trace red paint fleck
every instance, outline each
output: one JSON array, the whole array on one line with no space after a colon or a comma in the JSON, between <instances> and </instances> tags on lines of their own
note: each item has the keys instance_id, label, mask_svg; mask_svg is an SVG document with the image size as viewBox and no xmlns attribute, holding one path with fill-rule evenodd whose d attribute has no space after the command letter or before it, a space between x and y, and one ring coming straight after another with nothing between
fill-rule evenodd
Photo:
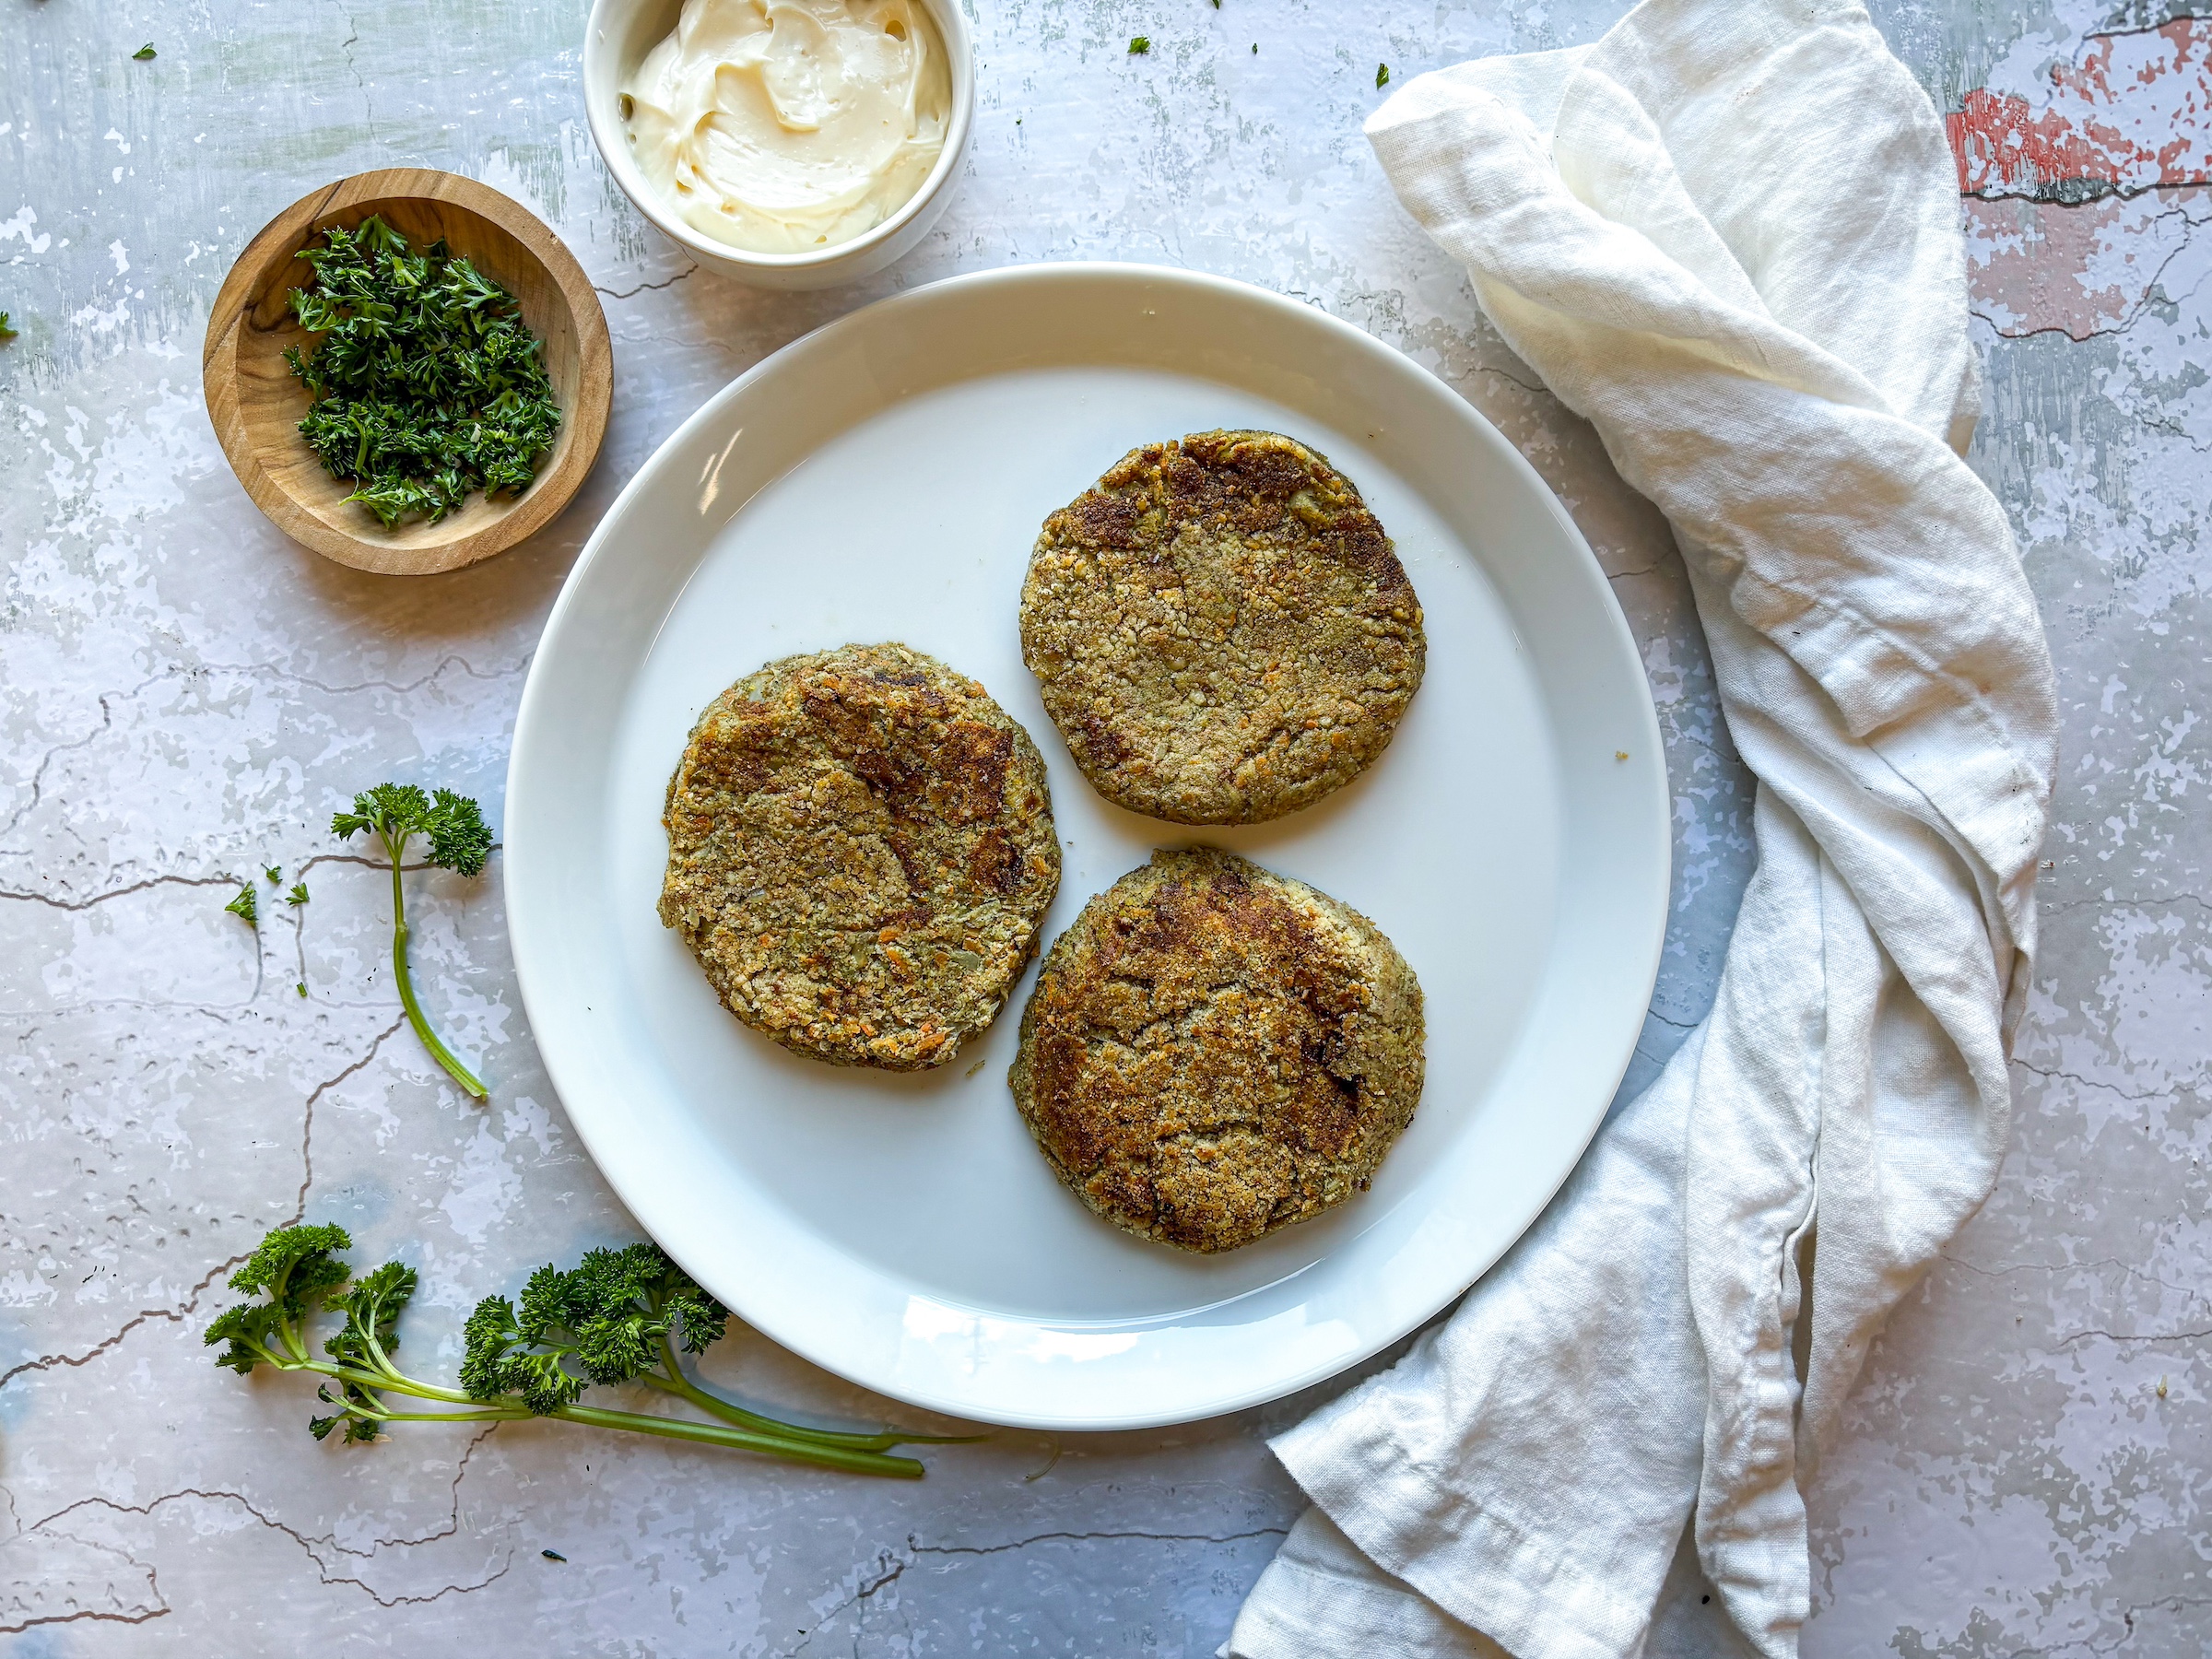
<instances>
[{"instance_id":1,"label":"red paint fleck","mask_svg":"<svg viewBox=\"0 0 2212 1659\"><path fill-rule=\"evenodd\" d=\"M2088 36L2078 60L2052 68L2048 90L2036 99L1977 88L1946 122L1963 194L2030 195L2045 200L2079 201L2108 194L2212 182L2212 19L2183 18L2150 29Z\"/></svg>"},{"instance_id":2,"label":"red paint fleck","mask_svg":"<svg viewBox=\"0 0 2212 1659\"><path fill-rule=\"evenodd\" d=\"M2185 257L2192 229L2206 217L2201 190L2190 189L2171 197L2108 197L2073 206L2019 198L1966 198L1966 240L1970 285L1976 312L2001 335L2061 331L2077 341L2125 326L2137 316L2161 281L2196 280L2203 262Z\"/></svg>"}]
</instances>

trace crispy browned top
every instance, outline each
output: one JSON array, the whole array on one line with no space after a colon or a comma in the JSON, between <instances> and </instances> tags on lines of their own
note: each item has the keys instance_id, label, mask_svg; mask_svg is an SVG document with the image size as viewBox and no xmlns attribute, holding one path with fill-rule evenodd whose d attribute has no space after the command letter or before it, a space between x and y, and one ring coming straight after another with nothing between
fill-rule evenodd
<instances>
[{"instance_id":1,"label":"crispy browned top","mask_svg":"<svg viewBox=\"0 0 2212 1659\"><path fill-rule=\"evenodd\" d=\"M784 659L735 684L703 712L669 787L664 818L671 851L659 913L682 933L723 1001L742 1019L790 1048L832 1062L911 1069L943 1064L968 1034L990 1023L1035 947L1037 926L1057 887L1060 859L1042 762L1027 735L976 683L903 646L887 643Z\"/></svg>"},{"instance_id":2,"label":"crispy browned top","mask_svg":"<svg viewBox=\"0 0 2212 1659\"><path fill-rule=\"evenodd\" d=\"M1093 900L1051 950L1023 1018L1021 1049L1009 1078L1018 1108L1057 1174L1100 1215L1130 1230L1196 1252L1230 1249L1320 1213L1364 1187L1415 1110L1423 1079L1423 1020L1418 982L1389 941L1364 917L1312 888L1221 851L1162 852Z\"/></svg>"},{"instance_id":3,"label":"crispy browned top","mask_svg":"<svg viewBox=\"0 0 2212 1659\"><path fill-rule=\"evenodd\" d=\"M1025 659L1041 682L1044 704L1088 779L1106 797L1134 810L1183 823L1255 822L1300 808L1347 782L1382 750L1422 677L1426 654L1420 606L1390 542L1354 486L1315 452L1278 433L1215 430L1135 449L1043 526L1023 590L1021 623Z\"/></svg>"}]
</instances>

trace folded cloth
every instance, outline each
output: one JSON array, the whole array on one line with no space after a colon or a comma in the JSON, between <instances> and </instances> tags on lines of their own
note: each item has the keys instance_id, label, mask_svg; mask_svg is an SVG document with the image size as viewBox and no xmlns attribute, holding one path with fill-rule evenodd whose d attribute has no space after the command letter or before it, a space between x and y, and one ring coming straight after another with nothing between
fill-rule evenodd
<instances>
[{"instance_id":1,"label":"folded cloth","mask_svg":"<svg viewBox=\"0 0 2212 1659\"><path fill-rule=\"evenodd\" d=\"M1468 270L1484 313L1565 404L1594 423L1620 475L1666 513L1687 561L1733 740L1756 776L1758 859L1711 1012L1648 1091L1616 1115L1538 1225L1409 1356L1272 1442L1314 1504L1253 1592L1223 1652L1242 1658L1445 1654L1592 1659L1637 1654L1685 1524L1731 1619L1762 1655L1793 1654L1810 1598L1803 1482L1884 1317L1990 1193L2008 1133L2007 1046L2030 982L2034 878L2054 768L2054 691L2044 637L2004 512L1959 456L1979 409L1953 165L1931 104L1857 6L1840 0L1648 0L1592 49L1474 63L1416 78L1371 118L1367 132L1403 203Z\"/></svg>"}]
</instances>

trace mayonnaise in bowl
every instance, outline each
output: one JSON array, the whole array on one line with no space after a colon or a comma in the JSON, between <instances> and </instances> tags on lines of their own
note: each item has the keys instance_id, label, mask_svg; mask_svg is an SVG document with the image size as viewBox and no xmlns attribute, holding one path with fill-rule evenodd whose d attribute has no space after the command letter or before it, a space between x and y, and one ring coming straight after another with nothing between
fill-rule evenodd
<instances>
[{"instance_id":1,"label":"mayonnaise in bowl","mask_svg":"<svg viewBox=\"0 0 2212 1659\"><path fill-rule=\"evenodd\" d=\"M619 89L623 125L638 166L651 186L698 232L735 248L764 253L806 253L860 237L901 209L924 183L944 147L952 110L951 79L945 45L934 19L917 0L685 0L677 29L648 53Z\"/></svg>"}]
</instances>

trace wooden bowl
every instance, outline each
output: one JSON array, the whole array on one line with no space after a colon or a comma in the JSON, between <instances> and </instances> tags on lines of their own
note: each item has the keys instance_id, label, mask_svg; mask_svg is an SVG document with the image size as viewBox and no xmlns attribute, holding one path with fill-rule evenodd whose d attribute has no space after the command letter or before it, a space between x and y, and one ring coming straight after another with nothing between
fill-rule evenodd
<instances>
[{"instance_id":1,"label":"wooden bowl","mask_svg":"<svg viewBox=\"0 0 2212 1659\"><path fill-rule=\"evenodd\" d=\"M455 569L500 553L549 523L570 501L597 459L611 401L611 346L599 299L574 257L539 219L512 200L475 181L433 170L393 169L355 175L303 198L277 216L254 238L232 267L215 301L203 352L204 393L214 429L237 476L256 505L287 535L341 564L385 574L427 574ZM563 418L553 446L527 490L493 500L474 492L461 509L434 524L411 520L387 532L363 506L345 500L354 485L330 477L296 430L311 399L284 361L284 348L313 339L293 321L287 296L313 276L298 252L328 227L350 229L375 214L418 247L440 238L518 298L524 319L537 338Z\"/></svg>"}]
</instances>

